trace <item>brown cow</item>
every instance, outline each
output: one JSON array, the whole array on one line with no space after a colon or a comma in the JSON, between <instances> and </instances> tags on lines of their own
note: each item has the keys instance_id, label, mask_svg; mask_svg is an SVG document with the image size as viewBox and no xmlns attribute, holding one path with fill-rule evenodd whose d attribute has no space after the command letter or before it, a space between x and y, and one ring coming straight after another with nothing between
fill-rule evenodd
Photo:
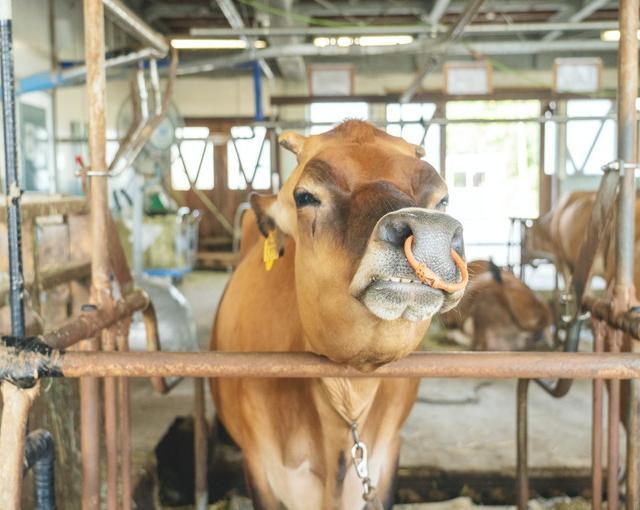
<instances>
[{"instance_id":1,"label":"brown cow","mask_svg":"<svg viewBox=\"0 0 640 510\"><path fill-rule=\"evenodd\" d=\"M525 248L528 253L550 253L554 264L563 277L565 288L568 288L580 254L582 243L586 236L592 208L595 202L596 192L588 191L574 191L562 197L557 206L535 221L527 236ZM606 235L595 257L591 272L591 276L601 276L610 284L613 280L615 273L615 235ZM640 229L636 229L635 252L636 260L640 254ZM637 289L640 284L640 265L636 264L634 280ZM640 225L640 202L637 199L635 213L636 225Z\"/></svg>"},{"instance_id":2,"label":"brown cow","mask_svg":"<svg viewBox=\"0 0 640 510\"><path fill-rule=\"evenodd\" d=\"M587 191L574 191L562 197L556 207L536 220L527 235L525 248L528 253L548 256L554 263L558 271L562 276L567 289L580 253L580 248L586 233L591 212L595 198L595 193ZM594 263L594 274L603 275L602 257Z\"/></svg>"},{"instance_id":3,"label":"brown cow","mask_svg":"<svg viewBox=\"0 0 640 510\"><path fill-rule=\"evenodd\" d=\"M362 121L347 121L325 134L307 137L292 133L281 135L280 143L297 155L298 165L277 196L251 196L261 232L282 251L269 272L263 262L263 241L249 251L232 276L220 305L212 333L211 348L224 351L309 351L366 371L406 355L419 346L435 313L455 307L463 291L449 294L420 283L404 256L403 245L408 235L414 235L413 255L447 282L457 281L461 275L451 256L452 249L463 255L461 224L443 212L447 202L446 184L431 166L420 159L421 150ZM363 506L361 481L357 477L350 454L353 443L350 426L355 423L369 451L369 475L385 508L390 508L399 447L399 429L414 403L418 379L325 379L285 380L236 378L211 381L212 392L221 421L244 452L246 474L256 509L330 509L357 510Z\"/></svg>"},{"instance_id":4,"label":"brown cow","mask_svg":"<svg viewBox=\"0 0 640 510\"><path fill-rule=\"evenodd\" d=\"M476 260L468 264L470 279L464 295L457 307L439 316L444 327L472 336L471 349L476 350L529 350L535 348L539 342L547 340L547 331L553 320L548 306L526 285L508 270L497 266L492 261Z\"/></svg>"}]
</instances>

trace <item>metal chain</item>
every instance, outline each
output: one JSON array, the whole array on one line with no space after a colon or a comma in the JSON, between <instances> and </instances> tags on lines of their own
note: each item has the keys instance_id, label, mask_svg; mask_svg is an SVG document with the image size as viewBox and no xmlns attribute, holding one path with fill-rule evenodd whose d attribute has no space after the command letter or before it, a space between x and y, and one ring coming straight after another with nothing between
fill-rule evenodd
<instances>
[{"instance_id":1,"label":"metal chain","mask_svg":"<svg viewBox=\"0 0 640 510\"><path fill-rule=\"evenodd\" d=\"M383 510L382 505L377 496L375 488L371 483L368 467L368 453L366 444L361 441L359 435L358 426L356 422L351 423L351 433L353 441L353 445L351 451L351 455L356 473L362 484L363 490L362 498L365 502L365 509L378 510Z\"/></svg>"}]
</instances>

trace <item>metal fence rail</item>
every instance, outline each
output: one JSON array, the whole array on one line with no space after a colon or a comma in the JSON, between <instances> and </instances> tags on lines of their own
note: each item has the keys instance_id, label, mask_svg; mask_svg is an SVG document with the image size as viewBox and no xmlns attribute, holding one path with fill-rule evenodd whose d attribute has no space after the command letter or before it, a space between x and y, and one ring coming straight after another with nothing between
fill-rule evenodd
<instances>
[{"instance_id":1,"label":"metal fence rail","mask_svg":"<svg viewBox=\"0 0 640 510\"><path fill-rule=\"evenodd\" d=\"M637 93L638 58L637 51L638 0L622 0L620 13L621 27L619 74L620 94L618 115L620 172L618 216L618 272L612 300L584 299L577 311L590 310L594 321L596 353L417 353L364 373L309 353L127 353L128 329L132 312L147 309L148 300L144 294L133 290L131 275L114 233L107 200L107 168L105 158L105 81L103 0L84 0L87 89L89 104L91 168L92 288L92 311L72 319L62 327L39 338L5 337L0 344L0 373L4 403L0 433L0 497L2 507L11 510L20 508L23 448L28 413L41 377L81 377L81 414L84 509L100 508L101 496L100 457L101 417L104 413L108 510L131 508L130 435L128 377L194 376L198 377L433 377L594 379L593 444L593 509L602 508L602 411L603 379L610 380L608 432L609 440L607 479L608 510L618 510L618 458L619 422L622 415L627 426L626 509L638 510L637 406L634 380L640 378L640 354L633 353L633 339L640 338L640 319L631 307L636 303L632 281L634 225L628 221L633 207L636 140L635 100ZM206 508L204 406L202 385L198 383L196 394L196 472L198 508ZM524 510L528 499L526 460L526 380L519 384L518 422L519 426L519 509ZM16 224L10 221L8 230L14 251L21 246ZM9 209L19 203L20 189L7 190ZM119 301L113 296L111 276L119 283L123 296ZM149 336L158 340L152 313L148 313ZM0 13L10 12L10 0L0 0ZM3 48L2 62L11 57L10 41ZM621 416L620 403L622 395L627 395L628 407ZM83 350L57 351L80 342ZM14 303L21 299L17 292L10 292ZM106 380L101 395L98 377Z\"/></svg>"}]
</instances>

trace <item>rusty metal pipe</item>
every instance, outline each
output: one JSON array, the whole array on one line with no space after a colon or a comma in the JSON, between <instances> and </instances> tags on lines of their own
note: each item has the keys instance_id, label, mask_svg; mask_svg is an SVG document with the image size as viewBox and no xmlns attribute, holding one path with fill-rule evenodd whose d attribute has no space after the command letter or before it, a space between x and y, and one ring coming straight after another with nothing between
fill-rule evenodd
<instances>
[{"instance_id":1,"label":"rusty metal pipe","mask_svg":"<svg viewBox=\"0 0 640 510\"><path fill-rule=\"evenodd\" d=\"M20 506L22 487L25 437L26 437L28 415L33 401L38 393L38 385L27 390L23 390L7 382L3 382L1 388L3 401L2 418L0 428L0 472L0 498L3 510L19 510Z\"/></svg>"},{"instance_id":2,"label":"rusty metal pipe","mask_svg":"<svg viewBox=\"0 0 640 510\"><path fill-rule=\"evenodd\" d=\"M85 55L87 74L86 84L89 118L89 148L91 168L93 176L90 180L90 216L92 247L91 254L92 275L91 282L91 300L99 309L106 310L111 308L112 304L109 274L109 255L107 238L109 210L106 154L106 79L104 23L104 8L102 0L83 0ZM97 380L85 379L84 384L86 389L81 400L81 419L84 425L82 432L83 487L83 510L98 508L100 503L100 454L99 389ZM99 342L95 342L93 346L99 348ZM93 335L87 335L83 338L88 338Z\"/></svg>"},{"instance_id":3,"label":"rusty metal pipe","mask_svg":"<svg viewBox=\"0 0 640 510\"><path fill-rule=\"evenodd\" d=\"M145 328L146 336L147 351L152 352L158 352L161 350L159 337L157 317L153 303L149 301L148 306L143 311L143 323ZM170 388L165 378L161 376L151 378L152 385L157 392L161 394L165 394L169 392Z\"/></svg>"},{"instance_id":4,"label":"rusty metal pipe","mask_svg":"<svg viewBox=\"0 0 640 510\"><path fill-rule=\"evenodd\" d=\"M637 112L636 105L638 86L638 44L637 35L639 23L638 14L640 0L621 0L619 12L620 35L618 69L618 124L617 149L621 175L618 202L616 233L616 266L613 308L615 312L625 312L635 301L634 274L635 224L635 205L636 195L635 174L637 159ZM625 389L628 406L626 413L627 429L626 454L627 480L626 509L636 510L640 502L638 496L640 480L638 476L638 431L637 402L635 397L636 383L632 381ZM610 381L610 398L617 405L620 398L620 382ZM610 436L615 435L614 439L618 441L619 427L612 421L620 418L619 405L616 414L610 416ZM618 331L613 333L612 350L622 348L622 333ZM617 510L617 500L611 504L611 500L617 498L617 491L615 497L610 495L608 510ZM609 465L609 489L613 484L613 469ZM624 350L634 350L630 342L624 346ZM610 449L617 446L616 442Z\"/></svg>"},{"instance_id":5,"label":"rusty metal pipe","mask_svg":"<svg viewBox=\"0 0 640 510\"><path fill-rule=\"evenodd\" d=\"M118 442L119 436L118 432L117 411L117 381L115 377L105 377L103 384L104 397L103 401L104 407L104 431L106 460L107 482L107 510L118 510ZM105 352L114 352L116 348L116 335L113 327L103 332L102 337L102 350Z\"/></svg>"},{"instance_id":6,"label":"rusty metal pipe","mask_svg":"<svg viewBox=\"0 0 640 510\"><path fill-rule=\"evenodd\" d=\"M101 331L127 318L137 311L145 309L149 303L149 298L143 290L137 290L125 296L113 306L106 308L98 308L92 311L84 312L55 329L43 335L42 340L50 346L59 349L68 347L83 339L93 337Z\"/></svg>"},{"instance_id":7,"label":"rusty metal pipe","mask_svg":"<svg viewBox=\"0 0 640 510\"><path fill-rule=\"evenodd\" d=\"M620 416L620 380L612 379L609 383L608 436L607 488L607 510L618 510L619 502L618 473L619 461L619 438ZM622 334L619 330L609 331L609 349L612 354L616 354L620 352L622 338Z\"/></svg>"},{"instance_id":8,"label":"rusty metal pipe","mask_svg":"<svg viewBox=\"0 0 640 510\"><path fill-rule=\"evenodd\" d=\"M170 376L197 377L263 377L272 378L359 377L410 377L489 378L503 379L514 378L540 378L625 379L640 378L640 355L629 353L614 354L529 352L427 352L414 353L403 359L382 366L372 372L362 372L343 364L335 363L321 356L305 353L168 352L67 352L51 359L52 369L67 377L105 377L112 376L135 377Z\"/></svg>"},{"instance_id":9,"label":"rusty metal pipe","mask_svg":"<svg viewBox=\"0 0 640 510\"><path fill-rule=\"evenodd\" d=\"M602 446L603 448L602 435L603 399L603 391L604 381L601 379L595 379L592 384L593 399L592 400L592 505L592 510L602 510ZM597 320L593 320L592 325L594 340L593 348L595 353L600 353L604 352L604 346L605 324L601 321Z\"/></svg>"},{"instance_id":10,"label":"rusty metal pipe","mask_svg":"<svg viewBox=\"0 0 640 510\"><path fill-rule=\"evenodd\" d=\"M528 399L529 379L519 379L517 389L517 506L518 510L527 510L529 498L528 456Z\"/></svg>"},{"instance_id":11,"label":"rusty metal pipe","mask_svg":"<svg viewBox=\"0 0 640 510\"><path fill-rule=\"evenodd\" d=\"M131 472L132 458L131 435L130 401L129 382L127 378L118 378L119 400L120 443L121 487L121 506L122 510L131 510L132 496L132 476ZM130 321L118 325L117 342L117 347L120 352L127 352Z\"/></svg>"},{"instance_id":12,"label":"rusty metal pipe","mask_svg":"<svg viewBox=\"0 0 640 510\"><path fill-rule=\"evenodd\" d=\"M195 377L194 382L194 470L195 474L194 493L195 510L206 510L208 506L207 462L207 441L208 437L205 413L204 386L204 379Z\"/></svg>"},{"instance_id":13,"label":"rusty metal pipe","mask_svg":"<svg viewBox=\"0 0 640 510\"><path fill-rule=\"evenodd\" d=\"M100 490L101 486L100 471L100 445L97 439L100 435L100 423L101 419L100 406L100 380L93 377L81 377L80 382L80 421L81 443L82 473L82 510L90 510L100 507ZM93 351L97 348L97 340L82 342L81 348Z\"/></svg>"}]
</instances>

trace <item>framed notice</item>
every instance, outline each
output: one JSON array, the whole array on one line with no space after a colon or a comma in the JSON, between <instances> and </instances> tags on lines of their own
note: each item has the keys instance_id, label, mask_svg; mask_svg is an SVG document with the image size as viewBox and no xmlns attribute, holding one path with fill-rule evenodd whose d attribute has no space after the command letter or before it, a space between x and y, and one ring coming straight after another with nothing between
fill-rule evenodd
<instances>
[{"instance_id":1,"label":"framed notice","mask_svg":"<svg viewBox=\"0 0 640 510\"><path fill-rule=\"evenodd\" d=\"M354 71L353 66L348 64L322 65L313 64L308 66L308 79L310 96L348 96L353 95L353 83Z\"/></svg>"},{"instance_id":2,"label":"framed notice","mask_svg":"<svg viewBox=\"0 0 640 510\"><path fill-rule=\"evenodd\" d=\"M451 95L470 95L489 94L493 91L492 82L492 68L489 63L482 61L478 62L458 61L445 62L443 67L444 81L444 93Z\"/></svg>"},{"instance_id":3,"label":"framed notice","mask_svg":"<svg viewBox=\"0 0 640 510\"><path fill-rule=\"evenodd\" d=\"M597 57L590 57L588 58L556 58L553 65L554 91L562 93L589 93L596 92L601 88L602 68L602 60Z\"/></svg>"}]
</instances>

